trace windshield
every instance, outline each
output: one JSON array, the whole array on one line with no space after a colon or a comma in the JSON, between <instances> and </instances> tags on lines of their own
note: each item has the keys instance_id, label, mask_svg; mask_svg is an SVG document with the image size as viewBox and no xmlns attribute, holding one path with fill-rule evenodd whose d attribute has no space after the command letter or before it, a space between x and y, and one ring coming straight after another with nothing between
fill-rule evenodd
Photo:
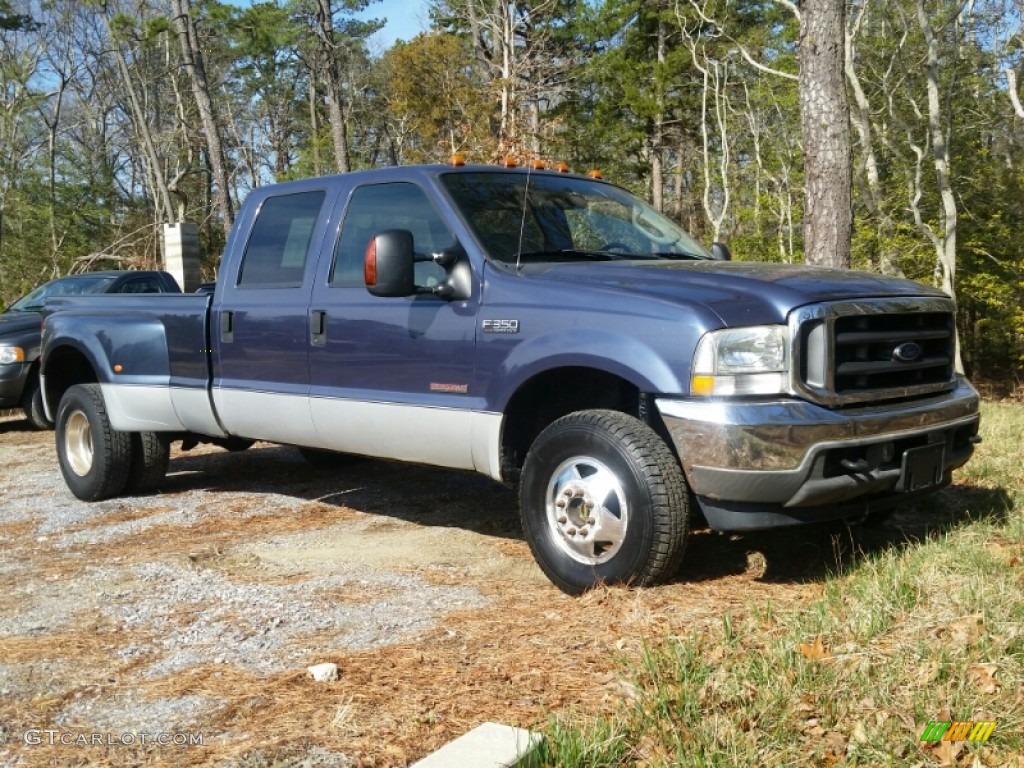
<instances>
[{"instance_id":1,"label":"windshield","mask_svg":"<svg viewBox=\"0 0 1024 768\"><path fill-rule=\"evenodd\" d=\"M11 305L8 311L38 311L42 309L47 298L51 296L88 294L93 293L102 293L116 277L112 276L81 275L62 278L46 283L34 289Z\"/></svg>"},{"instance_id":2,"label":"windshield","mask_svg":"<svg viewBox=\"0 0 1024 768\"><path fill-rule=\"evenodd\" d=\"M483 171L444 174L443 183L492 259L510 264L544 261L585 261L619 259L712 259L711 255L677 225L631 194L611 185L585 179L544 174L530 175Z\"/></svg>"}]
</instances>

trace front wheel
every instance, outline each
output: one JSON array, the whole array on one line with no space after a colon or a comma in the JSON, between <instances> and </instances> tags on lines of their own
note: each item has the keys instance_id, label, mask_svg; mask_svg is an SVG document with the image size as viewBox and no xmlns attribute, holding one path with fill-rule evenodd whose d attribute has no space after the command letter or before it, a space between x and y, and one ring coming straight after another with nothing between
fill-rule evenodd
<instances>
[{"instance_id":1,"label":"front wheel","mask_svg":"<svg viewBox=\"0 0 1024 768\"><path fill-rule=\"evenodd\" d=\"M132 433L115 431L111 427L101 389L98 384L83 384L70 387L61 399L56 418L56 446L60 467L67 486L77 498L87 501L103 500L119 494L127 483L132 461Z\"/></svg>"},{"instance_id":2,"label":"front wheel","mask_svg":"<svg viewBox=\"0 0 1024 768\"><path fill-rule=\"evenodd\" d=\"M684 551L688 521L688 494L681 468L662 439L647 425L626 413L604 410L574 412L550 424L536 439L525 460L520 490L520 507L525 536L539 565L556 586L574 595L601 583L625 583L643 587L665 581L676 572Z\"/></svg>"}]
</instances>

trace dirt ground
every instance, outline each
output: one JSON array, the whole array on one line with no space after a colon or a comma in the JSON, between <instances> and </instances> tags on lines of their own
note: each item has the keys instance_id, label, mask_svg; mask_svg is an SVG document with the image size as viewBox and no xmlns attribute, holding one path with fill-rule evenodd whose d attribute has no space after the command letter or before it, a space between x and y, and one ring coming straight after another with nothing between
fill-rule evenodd
<instances>
[{"instance_id":1,"label":"dirt ground","mask_svg":"<svg viewBox=\"0 0 1024 768\"><path fill-rule=\"evenodd\" d=\"M686 563L675 582L652 590L602 589L578 598L565 597L544 579L521 536L515 494L481 476L370 460L326 471L307 466L294 449L260 444L240 454L209 447L172 455L169 475L159 495L86 504L72 498L59 475L51 432L32 432L21 418L0 419L0 765L363 766L406 766L483 721L542 727L552 713L610 711L629 691L622 669L647 640L683 633L768 599L779 608L798 607L820 595L822 575L844 556L835 528L736 538L699 530L691 536ZM337 681L315 682L305 668L324 661L338 664Z\"/></svg>"}]
</instances>

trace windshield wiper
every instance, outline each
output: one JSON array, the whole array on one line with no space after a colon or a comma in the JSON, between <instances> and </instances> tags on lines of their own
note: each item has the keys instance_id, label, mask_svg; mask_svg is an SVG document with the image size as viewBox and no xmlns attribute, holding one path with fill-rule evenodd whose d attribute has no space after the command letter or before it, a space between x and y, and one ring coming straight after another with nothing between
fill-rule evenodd
<instances>
[{"instance_id":1,"label":"windshield wiper","mask_svg":"<svg viewBox=\"0 0 1024 768\"><path fill-rule=\"evenodd\" d=\"M658 252L652 255L658 258L672 260L709 260L709 257L689 252Z\"/></svg>"},{"instance_id":2,"label":"windshield wiper","mask_svg":"<svg viewBox=\"0 0 1024 768\"><path fill-rule=\"evenodd\" d=\"M607 261L633 258L633 255L607 251L596 251L573 249L561 249L559 250L544 250L522 253L518 256L520 261L530 260L535 261L571 261L574 256L595 261Z\"/></svg>"}]
</instances>

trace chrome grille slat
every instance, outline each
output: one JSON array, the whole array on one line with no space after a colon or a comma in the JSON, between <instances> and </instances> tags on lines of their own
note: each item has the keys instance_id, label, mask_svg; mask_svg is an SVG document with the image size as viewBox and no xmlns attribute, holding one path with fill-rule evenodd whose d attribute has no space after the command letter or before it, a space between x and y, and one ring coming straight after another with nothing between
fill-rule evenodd
<instances>
[{"instance_id":1,"label":"chrome grille slat","mask_svg":"<svg viewBox=\"0 0 1024 768\"><path fill-rule=\"evenodd\" d=\"M879 331L875 332L848 332L836 334L836 345L867 343L890 341L896 342L903 339L905 334L895 331ZM918 331L914 333L915 340L949 339L951 335L948 330L935 330L933 331Z\"/></svg>"},{"instance_id":2,"label":"chrome grille slat","mask_svg":"<svg viewBox=\"0 0 1024 768\"><path fill-rule=\"evenodd\" d=\"M887 362L850 362L839 364L836 372L838 376L871 375L881 373L892 373L892 364ZM915 363L901 363L899 370L907 372L948 366L950 362L949 357L929 358Z\"/></svg>"}]
</instances>

